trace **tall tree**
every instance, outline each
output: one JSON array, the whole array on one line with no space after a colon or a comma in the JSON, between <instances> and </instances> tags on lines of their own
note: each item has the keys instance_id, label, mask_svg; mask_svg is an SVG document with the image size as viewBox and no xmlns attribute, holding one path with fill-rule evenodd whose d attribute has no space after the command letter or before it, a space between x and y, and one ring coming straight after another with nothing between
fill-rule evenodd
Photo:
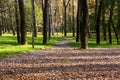
<instances>
[{"instance_id":1,"label":"tall tree","mask_svg":"<svg viewBox=\"0 0 120 80\"><path fill-rule=\"evenodd\" d=\"M34 32L34 36L37 37L37 31L36 26L36 22L35 9L35 1L33 0L31 2L32 6L33 18L33 22Z\"/></svg>"},{"instance_id":2,"label":"tall tree","mask_svg":"<svg viewBox=\"0 0 120 80\"><path fill-rule=\"evenodd\" d=\"M51 23L52 19L51 8L51 1L49 0L49 4L48 13L49 11L48 18L48 40L52 39L51 38L51 25L52 21Z\"/></svg>"},{"instance_id":3,"label":"tall tree","mask_svg":"<svg viewBox=\"0 0 120 80\"><path fill-rule=\"evenodd\" d=\"M47 42L47 27L48 15L47 17L48 11L47 13L48 0L42 0L42 4L43 16L43 44L46 44Z\"/></svg>"},{"instance_id":4,"label":"tall tree","mask_svg":"<svg viewBox=\"0 0 120 80\"><path fill-rule=\"evenodd\" d=\"M81 39L81 48L86 49L88 48L88 5L87 0L80 0L82 4L81 5L83 9L82 10L82 23L85 23L80 26L81 28L81 32L80 30L81 36L80 35Z\"/></svg>"},{"instance_id":5,"label":"tall tree","mask_svg":"<svg viewBox=\"0 0 120 80\"><path fill-rule=\"evenodd\" d=\"M73 37L75 37L75 24L74 13L75 15L74 8L74 0L72 0L72 25Z\"/></svg>"},{"instance_id":6,"label":"tall tree","mask_svg":"<svg viewBox=\"0 0 120 80\"><path fill-rule=\"evenodd\" d=\"M15 9L15 13L16 23L17 28L16 26L17 30L17 42L20 43L21 42L20 39L21 39L20 32L20 24L18 12L18 0L15 0L15 6L14 4Z\"/></svg>"},{"instance_id":7,"label":"tall tree","mask_svg":"<svg viewBox=\"0 0 120 80\"><path fill-rule=\"evenodd\" d=\"M112 0L109 2L111 3L109 15L108 26L108 31L109 39L109 43L112 44L112 38L111 29L111 25L112 21L113 13L115 2L116 1Z\"/></svg>"},{"instance_id":8,"label":"tall tree","mask_svg":"<svg viewBox=\"0 0 120 80\"><path fill-rule=\"evenodd\" d=\"M79 18L82 16L82 8L81 4L82 4L80 0L78 0L78 4L77 15L77 29L76 38L76 42L80 42L80 26L81 20L79 20L83 18Z\"/></svg>"},{"instance_id":9,"label":"tall tree","mask_svg":"<svg viewBox=\"0 0 120 80\"><path fill-rule=\"evenodd\" d=\"M1 18L0 16L1 19L0 26L0 36L2 36L2 11L0 11ZM0 1L0 6L2 10L2 1Z\"/></svg>"},{"instance_id":10,"label":"tall tree","mask_svg":"<svg viewBox=\"0 0 120 80\"><path fill-rule=\"evenodd\" d=\"M66 14L67 10L66 12L67 8L68 4L69 4L70 0L68 0L68 2L65 0L63 0L63 19L64 23L63 21L64 27L64 36L67 36L67 32L66 21Z\"/></svg>"},{"instance_id":11,"label":"tall tree","mask_svg":"<svg viewBox=\"0 0 120 80\"><path fill-rule=\"evenodd\" d=\"M27 39L26 26L25 18L25 14L24 1L22 0L18 0L19 4L20 18L20 23L21 37L21 44L23 45L27 44Z\"/></svg>"},{"instance_id":12,"label":"tall tree","mask_svg":"<svg viewBox=\"0 0 120 80\"><path fill-rule=\"evenodd\" d=\"M106 18L105 13L106 13L105 9L106 11L105 0L103 0L102 9L102 21L103 33L103 40L106 41L107 40L106 27L106 23L105 16Z\"/></svg>"},{"instance_id":13,"label":"tall tree","mask_svg":"<svg viewBox=\"0 0 120 80\"><path fill-rule=\"evenodd\" d=\"M120 0L117 0L118 11L117 18L118 16L117 25L117 34L119 39L120 37ZM118 39L117 44L120 44L119 40Z\"/></svg>"},{"instance_id":14,"label":"tall tree","mask_svg":"<svg viewBox=\"0 0 120 80\"><path fill-rule=\"evenodd\" d=\"M101 16L102 6L103 0L100 0L99 3L99 5L96 17L96 26L95 24L96 28L96 43L99 44L100 44L100 25L101 19L100 21Z\"/></svg>"}]
</instances>

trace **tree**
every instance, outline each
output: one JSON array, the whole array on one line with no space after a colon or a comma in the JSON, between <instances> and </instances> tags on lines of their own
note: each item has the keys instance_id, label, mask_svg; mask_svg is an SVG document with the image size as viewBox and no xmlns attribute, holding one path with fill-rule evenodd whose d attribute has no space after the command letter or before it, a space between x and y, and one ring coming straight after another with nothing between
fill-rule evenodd
<instances>
[{"instance_id":1,"label":"tree","mask_svg":"<svg viewBox=\"0 0 120 80\"><path fill-rule=\"evenodd\" d=\"M88 47L88 41L87 43L88 37L88 5L87 0L78 0L78 5L77 18L77 31L76 42L82 41L81 42L81 48L83 49L87 49ZM84 23L84 24L83 25L83 23Z\"/></svg>"},{"instance_id":2,"label":"tree","mask_svg":"<svg viewBox=\"0 0 120 80\"><path fill-rule=\"evenodd\" d=\"M81 20L79 20L83 18L79 18L82 16L82 6L81 5L82 3L78 0L78 4L77 15L77 29L76 38L76 42L80 42L80 26Z\"/></svg>"},{"instance_id":3,"label":"tree","mask_svg":"<svg viewBox=\"0 0 120 80\"><path fill-rule=\"evenodd\" d=\"M63 21L64 27L64 36L67 36L67 32L66 21L66 10L70 0L68 0L68 2L65 1L67 0L63 0L63 19L64 23ZM66 5L66 3L67 3L67 4Z\"/></svg>"},{"instance_id":4,"label":"tree","mask_svg":"<svg viewBox=\"0 0 120 80\"><path fill-rule=\"evenodd\" d=\"M47 14L48 16L47 10L48 6L47 8L48 4L48 0L42 0L42 4L43 16L43 44L46 44L47 42L47 25L48 17Z\"/></svg>"},{"instance_id":5,"label":"tree","mask_svg":"<svg viewBox=\"0 0 120 80\"><path fill-rule=\"evenodd\" d=\"M75 25L74 14L75 14L74 11L74 0L72 0L72 25L73 37L75 37Z\"/></svg>"},{"instance_id":6,"label":"tree","mask_svg":"<svg viewBox=\"0 0 120 80\"><path fill-rule=\"evenodd\" d=\"M95 24L96 28L96 43L99 44L100 44L100 25L101 19L100 21L101 16L102 6L103 0L100 0L99 3L99 5L96 17L96 26Z\"/></svg>"},{"instance_id":7,"label":"tree","mask_svg":"<svg viewBox=\"0 0 120 80\"><path fill-rule=\"evenodd\" d=\"M2 21L0 23L0 36L2 36ZM2 20L2 11L0 11L0 12L1 18L0 16L1 20ZM0 6L2 9L2 2L0 0Z\"/></svg>"},{"instance_id":8,"label":"tree","mask_svg":"<svg viewBox=\"0 0 120 80\"><path fill-rule=\"evenodd\" d=\"M34 37L37 37L37 33L36 24L36 20L35 11L35 7L34 0L31 1L32 7L33 18L33 22L34 32Z\"/></svg>"},{"instance_id":9,"label":"tree","mask_svg":"<svg viewBox=\"0 0 120 80\"><path fill-rule=\"evenodd\" d=\"M111 2L109 3L111 3L109 15L108 26L108 31L109 39L109 43L112 44L112 38L111 29L111 25L112 21L113 13L115 2L116 1L111 0Z\"/></svg>"},{"instance_id":10,"label":"tree","mask_svg":"<svg viewBox=\"0 0 120 80\"><path fill-rule=\"evenodd\" d=\"M81 37L80 35L81 39L81 48L86 49L88 48L88 41L87 43L88 39L88 5L87 0L80 0L82 4L81 5L83 9L82 10L82 23L80 27L81 27L80 30L81 28L80 34L81 32ZM84 23L84 24L83 25L83 23Z\"/></svg>"},{"instance_id":11,"label":"tree","mask_svg":"<svg viewBox=\"0 0 120 80\"><path fill-rule=\"evenodd\" d=\"M118 12L117 17L118 17L117 24L117 34L119 39L120 37L120 0L117 0L117 4L118 10L117 14ZM117 40L117 44L120 44L119 40Z\"/></svg>"},{"instance_id":12,"label":"tree","mask_svg":"<svg viewBox=\"0 0 120 80\"><path fill-rule=\"evenodd\" d=\"M26 27L25 18L25 14L24 1L22 0L18 0L19 4L20 18L20 23L21 37L21 44L23 45L27 44L27 38Z\"/></svg>"},{"instance_id":13,"label":"tree","mask_svg":"<svg viewBox=\"0 0 120 80\"><path fill-rule=\"evenodd\" d=\"M49 22L48 27L49 25L48 30L48 38L50 41L51 37L51 26L52 20L52 16L51 12L52 14L51 9L51 1L49 0L49 4L48 13L49 11L48 18L48 24Z\"/></svg>"},{"instance_id":14,"label":"tree","mask_svg":"<svg viewBox=\"0 0 120 80\"><path fill-rule=\"evenodd\" d=\"M105 0L103 0L102 9L102 25L103 29L102 27L103 31L103 40L106 41L107 40L106 27L106 23L105 16L106 18L105 14L106 10L105 12L106 9Z\"/></svg>"},{"instance_id":15,"label":"tree","mask_svg":"<svg viewBox=\"0 0 120 80\"><path fill-rule=\"evenodd\" d=\"M17 34L17 42L20 43L21 42L20 39L21 39L20 32L20 24L18 12L18 2L19 1L15 0L15 6L14 4L15 10L15 14L16 22Z\"/></svg>"}]
</instances>

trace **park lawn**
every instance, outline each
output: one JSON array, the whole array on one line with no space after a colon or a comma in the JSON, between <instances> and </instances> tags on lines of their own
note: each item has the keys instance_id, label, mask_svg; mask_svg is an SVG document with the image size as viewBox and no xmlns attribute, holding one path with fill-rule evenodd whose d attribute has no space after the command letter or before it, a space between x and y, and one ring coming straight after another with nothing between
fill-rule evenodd
<instances>
[{"instance_id":1,"label":"park lawn","mask_svg":"<svg viewBox=\"0 0 120 80\"><path fill-rule=\"evenodd\" d=\"M42 44L42 35L39 34L37 38L35 38L35 47L33 50L32 45L32 37L29 33L29 35L27 35L28 40L28 44L26 45L21 45L17 43L17 37L12 35L13 34L2 34L4 35L0 36L0 57L4 57L13 55L17 54L24 53L35 50L39 50L47 48L52 47L56 41L60 41L65 39L65 37L60 36L58 37L52 36L50 41L47 41L49 42L45 45Z\"/></svg>"},{"instance_id":2,"label":"park lawn","mask_svg":"<svg viewBox=\"0 0 120 80\"><path fill-rule=\"evenodd\" d=\"M105 41L101 40L100 45L96 44L96 39L88 39L88 44L89 48L120 48L120 45L117 45L116 39L113 39L113 43L111 44L110 45L108 41ZM77 42L74 40L72 40L68 42L68 44L73 45L79 47L81 46L80 42L75 43Z\"/></svg>"}]
</instances>

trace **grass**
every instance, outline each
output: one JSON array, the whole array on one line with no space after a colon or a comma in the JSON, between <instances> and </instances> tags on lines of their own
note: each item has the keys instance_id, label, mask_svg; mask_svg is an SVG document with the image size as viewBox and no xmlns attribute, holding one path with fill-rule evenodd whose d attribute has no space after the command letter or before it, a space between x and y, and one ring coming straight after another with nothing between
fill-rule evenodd
<instances>
[{"instance_id":1,"label":"grass","mask_svg":"<svg viewBox=\"0 0 120 80\"><path fill-rule=\"evenodd\" d=\"M89 48L120 48L120 45L117 45L116 39L113 39L113 43L111 44L110 45L108 41L102 41L102 39L100 45L96 44L96 39L90 39L89 38L88 43ZM76 44L75 40L70 40L72 41L68 42L68 44L73 45L79 47L82 45L78 42Z\"/></svg>"},{"instance_id":2,"label":"grass","mask_svg":"<svg viewBox=\"0 0 120 80\"><path fill-rule=\"evenodd\" d=\"M42 35L38 35L37 39L36 37L35 40L35 47L33 50L32 45L32 36L30 34L27 36L28 40L28 44L26 45L21 45L17 43L17 37L12 35L13 34L3 34L3 36L0 36L0 57L4 57L13 55L27 52L34 50L39 50L51 47L52 46L53 46L56 41L60 41L65 39L65 38L60 36L58 37L52 36L50 41L47 41L49 42L45 45L42 44Z\"/></svg>"}]
</instances>

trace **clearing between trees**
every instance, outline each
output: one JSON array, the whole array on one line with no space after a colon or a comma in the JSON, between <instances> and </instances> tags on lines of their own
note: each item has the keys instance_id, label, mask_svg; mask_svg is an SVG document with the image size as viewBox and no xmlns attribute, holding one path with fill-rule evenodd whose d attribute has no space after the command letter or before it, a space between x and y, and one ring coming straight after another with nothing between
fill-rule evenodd
<instances>
[{"instance_id":1,"label":"clearing between trees","mask_svg":"<svg viewBox=\"0 0 120 80\"><path fill-rule=\"evenodd\" d=\"M61 41L56 43L54 47L42 50L35 51L29 52L25 54L20 54L13 56L4 58L0 58L0 80L120 80L120 49L116 48L100 48L96 49L80 50L76 47L68 45L67 42L71 39L66 39L65 41Z\"/></svg>"}]
</instances>

